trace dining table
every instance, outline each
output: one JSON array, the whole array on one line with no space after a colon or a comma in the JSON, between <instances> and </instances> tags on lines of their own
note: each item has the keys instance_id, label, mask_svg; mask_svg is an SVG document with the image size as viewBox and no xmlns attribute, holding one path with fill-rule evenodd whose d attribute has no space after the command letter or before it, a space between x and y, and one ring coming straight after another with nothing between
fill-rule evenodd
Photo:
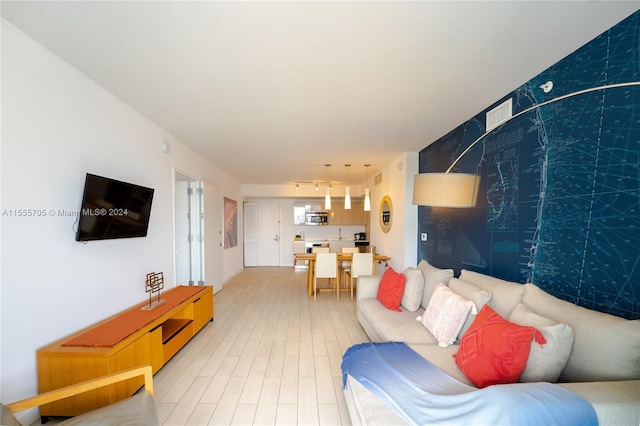
<instances>
[{"instance_id":1,"label":"dining table","mask_svg":"<svg viewBox=\"0 0 640 426\"><path fill-rule=\"evenodd\" d=\"M316 253L298 253L294 255L294 266L299 261L308 261L308 274L307 279L308 295L313 296L313 283L314 265L316 257ZM343 261L352 261L352 253L337 253L337 260L338 264ZM380 263L389 261L391 257L375 253L373 256L374 262ZM340 278L338 273L336 286L340 287Z\"/></svg>"}]
</instances>

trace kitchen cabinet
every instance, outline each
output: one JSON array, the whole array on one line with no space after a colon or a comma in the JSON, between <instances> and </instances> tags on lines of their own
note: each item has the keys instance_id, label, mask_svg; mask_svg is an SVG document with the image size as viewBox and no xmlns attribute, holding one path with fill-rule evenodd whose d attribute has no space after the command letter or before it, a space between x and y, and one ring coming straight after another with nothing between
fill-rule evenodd
<instances>
[{"instance_id":1,"label":"kitchen cabinet","mask_svg":"<svg viewBox=\"0 0 640 426\"><path fill-rule=\"evenodd\" d=\"M344 209L344 200L332 200L332 209L329 213L329 225L347 226L356 225L368 225L369 212L364 212L364 200L360 199L352 199L351 204L352 209Z\"/></svg>"},{"instance_id":2,"label":"kitchen cabinet","mask_svg":"<svg viewBox=\"0 0 640 426\"><path fill-rule=\"evenodd\" d=\"M367 226L369 223L369 212L364 212L364 200L352 198L351 203L352 209L344 209L344 199L332 198L332 209L328 211L328 225L339 226L343 226L362 225ZM305 225L306 220L305 213L311 211L325 211L324 206L320 201L301 201L294 203L294 225Z\"/></svg>"},{"instance_id":3,"label":"kitchen cabinet","mask_svg":"<svg viewBox=\"0 0 640 426\"><path fill-rule=\"evenodd\" d=\"M295 203L293 208L294 208L293 218L294 224L295 225L305 225L306 217L306 208L304 203Z\"/></svg>"},{"instance_id":4,"label":"kitchen cabinet","mask_svg":"<svg viewBox=\"0 0 640 426\"><path fill-rule=\"evenodd\" d=\"M364 200L360 199L356 200L352 199L352 204L353 224L356 225L365 225L365 226L369 224L369 220L370 212L364 212Z\"/></svg>"},{"instance_id":5,"label":"kitchen cabinet","mask_svg":"<svg viewBox=\"0 0 640 426\"><path fill-rule=\"evenodd\" d=\"M336 200L332 200L332 209L328 211L329 218L328 219L328 225L342 225L342 221L343 203Z\"/></svg>"}]
</instances>

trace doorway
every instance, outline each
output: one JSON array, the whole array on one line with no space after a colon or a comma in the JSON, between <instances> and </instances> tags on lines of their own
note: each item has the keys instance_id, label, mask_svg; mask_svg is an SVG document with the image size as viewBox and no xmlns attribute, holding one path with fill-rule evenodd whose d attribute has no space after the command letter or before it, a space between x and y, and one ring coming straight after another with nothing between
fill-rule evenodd
<instances>
[{"instance_id":1,"label":"doorway","mask_svg":"<svg viewBox=\"0 0 640 426\"><path fill-rule=\"evenodd\" d=\"M280 266L280 204L276 202L248 202L244 204L244 254L245 266Z\"/></svg>"},{"instance_id":2,"label":"doorway","mask_svg":"<svg viewBox=\"0 0 640 426\"><path fill-rule=\"evenodd\" d=\"M176 285L205 285L212 286L214 293L220 290L222 286L222 200L215 186L192 178L180 172L174 171L174 181L175 263Z\"/></svg>"}]
</instances>

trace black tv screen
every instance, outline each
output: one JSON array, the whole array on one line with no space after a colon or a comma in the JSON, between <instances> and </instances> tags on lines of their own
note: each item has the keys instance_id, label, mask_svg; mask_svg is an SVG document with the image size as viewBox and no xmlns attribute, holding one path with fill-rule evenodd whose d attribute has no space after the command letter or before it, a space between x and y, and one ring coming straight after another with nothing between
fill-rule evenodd
<instances>
[{"instance_id":1,"label":"black tv screen","mask_svg":"<svg viewBox=\"0 0 640 426\"><path fill-rule=\"evenodd\" d=\"M84 241L138 237L145 237L147 233L154 190L141 186L87 173L85 183L76 237L76 241Z\"/></svg>"}]
</instances>

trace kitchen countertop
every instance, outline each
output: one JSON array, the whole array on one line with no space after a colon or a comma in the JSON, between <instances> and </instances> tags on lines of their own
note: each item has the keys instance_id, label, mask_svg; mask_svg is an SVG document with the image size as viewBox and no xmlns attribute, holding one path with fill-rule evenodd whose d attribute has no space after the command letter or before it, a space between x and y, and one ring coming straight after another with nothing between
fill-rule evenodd
<instances>
[{"instance_id":1,"label":"kitchen countertop","mask_svg":"<svg viewBox=\"0 0 640 426\"><path fill-rule=\"evenodd\" d=\"M337 239L320 239L318 240L302 240L294 241L294 242L315 243L319 243L330 242L328 243L335 242L363 242L365 243L370 241L368 240L363 240L343 239L341 240Z\"/></svg>"}]
</instances>

